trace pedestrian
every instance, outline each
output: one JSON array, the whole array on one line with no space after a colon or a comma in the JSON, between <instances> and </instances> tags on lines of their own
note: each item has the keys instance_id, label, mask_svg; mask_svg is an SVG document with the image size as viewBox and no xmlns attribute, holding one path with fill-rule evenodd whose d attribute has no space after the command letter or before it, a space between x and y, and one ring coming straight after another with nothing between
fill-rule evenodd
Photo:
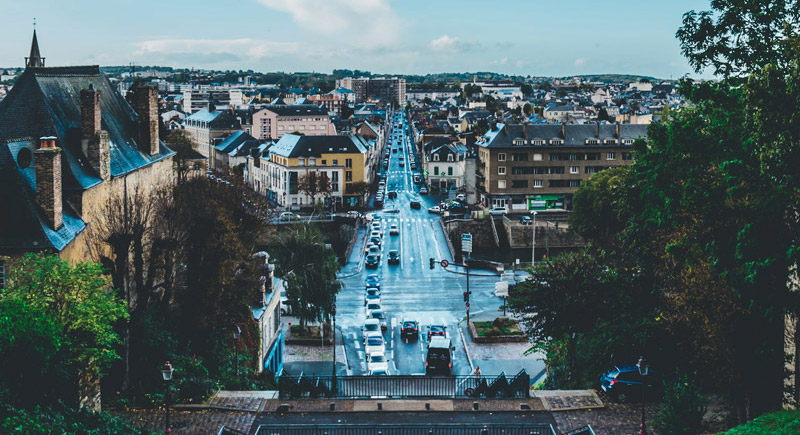
<instances>
[{"instance_id":1,"label":"pedestrian","mask_svg":"<svg viewBox=\"0 0 800 435\"><path fill-rule=\"evenodd\" d=\"M480 381L481 375L480 367L476 365L474 370L475 376L477 381Z\"/></svg>"}]
</instances>

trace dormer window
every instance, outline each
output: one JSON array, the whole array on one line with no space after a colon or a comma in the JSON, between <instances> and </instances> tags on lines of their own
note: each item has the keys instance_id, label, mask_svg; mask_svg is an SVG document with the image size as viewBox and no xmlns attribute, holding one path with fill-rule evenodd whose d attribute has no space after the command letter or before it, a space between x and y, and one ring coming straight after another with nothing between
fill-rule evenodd
<instances>
[{"instance_id":1,"label":"dormer window","mask_svg":"<svg viewBox=\"0 0 800 435\"><path fill-rule=\"evenodd\" d=\"M588 145L597 145L600 143L599 139L587 139L585 143Z\"/></svg>"},{"instance_id":2,"label":"dormer window","mask_svg":"<svg viewBox=\"0 0 800 435\"><path fill-rule=\"evenodd\" d=\"M564 140L562 139L553 139L551 140L550 141L550 145L562 145L564 144Z\"/></svg>"},{"instance_id":3,"label":"dormer window","mask_svg":"<svg viewBox=\"0 0 800 435\"><path fill-rule=\"evenodd\" d=\"M634 143L634 139L622 139L621 141L623 145L632 145Z\"/></svg>"},{"instance_id":4,"label":"dormer window","mask_svg":"<svg viewBox=\"0 0 800 435\"><path fill-rule=\"evenodd\" d=\"M607 145L614 144L618 143L616 139L605 139L604 143Z\"/></svg>"},{"instance_id":5,"label":"dormer window","mask_svg":"<svg viewBox=\"0 0 800 435\"><path fill-rule=\"evenodd\" d=\"M522 146L526 144L526 141L523 139L514 139L513 141L513 145L518 146Z\"/></svg>"},{"instance_id":6,"label":"dormer window","mask_svg":"<svg viewBox=\"0 0 800 435\"><path fill-rule=\"evenodd\" d=\"M433 157L433 161L440 161L440 156L438 154L434 154Z\"/></svg>"},{"instance_id":7,"label":"dormer window","mask_svg":"<svg viewBox=\"0 0 800 435\"><path fill-rule=\"evenodd\" d=\"M449 162L453 162L454 160L454 156L452 154L448 154L447 157L447 161Z\"/></svg>"},{"instance_id":8,"label":"dormer window","mask_svg":"<svg viewBox=\"0 0 800 435\"><path fill-rule=\"evenodd\" d=\"M546 141L542 139L535 139L537 140L532 140L531 143L533 145L545 145L545 143Z\"/></svg>"}]
</instances>

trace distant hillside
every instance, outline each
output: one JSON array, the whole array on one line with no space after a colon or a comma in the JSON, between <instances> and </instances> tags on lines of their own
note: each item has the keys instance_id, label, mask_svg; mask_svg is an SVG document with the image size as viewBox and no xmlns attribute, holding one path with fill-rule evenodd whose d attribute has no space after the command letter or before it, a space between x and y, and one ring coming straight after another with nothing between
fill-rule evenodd
<instances>
[{"instance_id":1,"label":"distant hillside","mask_svg":"<svg viewBox=\"0 0 800 435\"><path fill-rule=\"evenodd\" d=\"M578 77L589 81L607 83L628 83L637 81L641 79L645 79L655 83L659 83L665 80L656 77L636 75L624 74L595 74L593 75L580 75L565 77L566 78Z\"/></svg>"}]
</instances>

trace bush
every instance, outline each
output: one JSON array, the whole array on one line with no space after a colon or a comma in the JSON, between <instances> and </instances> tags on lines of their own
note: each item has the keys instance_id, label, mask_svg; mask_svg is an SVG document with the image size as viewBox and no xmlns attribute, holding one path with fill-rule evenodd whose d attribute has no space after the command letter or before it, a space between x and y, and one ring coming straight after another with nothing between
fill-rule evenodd
<instances>
[{"instance_id":1,"label":"bush","mask_svg":"<svg viewBox=\"0 0 800 435\"><path fill-rule=\"evenodd\" d=\"M154 435L154 433L136 428L129 422L121 418L102 412L92 412L85 409L77 409L69 408L63 405L58 405L50 407L37 407L31 410L27 410L8 407L0 408L0 433L7 435L49 435L54 434L77 435Z\"/></svg>"},{"instance_id":2,"label":"bush","mask_svg":"<svg viewBox=\"0 0 800 435\"><path fill-rule=\"evenodd\" d=\"M744 425L733 428L724 433L723 435L787 435L800 433L800 410L784 410L763 415L751 421Z\"/></svg>"},{"instance_id":3,"label":"bush","mask_svg":"<svg viewBox=\"0 0 800 435\"><path fill-rule=\"evenodd\" d=\"M693 379L686 374L676 373L676 378L672 381L665 381L665 388L661 406L654 419L654 427L661 435L689 435L701 433L702 419L705 413L708 400L702 395Z\"/></svg>"}]
</instances>

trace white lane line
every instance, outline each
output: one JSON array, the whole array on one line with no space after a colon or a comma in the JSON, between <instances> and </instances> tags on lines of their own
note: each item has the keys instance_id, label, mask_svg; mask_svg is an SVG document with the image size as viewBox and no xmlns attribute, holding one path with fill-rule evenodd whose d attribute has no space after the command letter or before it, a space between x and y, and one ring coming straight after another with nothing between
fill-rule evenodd
<instances>
[{"instance_id":1,"label":"white lane line","mask_svg":"<svg viewBox=\"0 0 800 435\"><path fill-rule=\"evenodd\" d=\"M363 361L361 361L360 364L360 366L362 373L366 373L366 363Z\"/></svg>"},{"instance_id":2,"label":"white lane line","mask_svg":"<svg viewBox=\"0 0 800 435\"><path fill-rule=\"evenodd\" d=\"M351 338L351 339L355 340L356 338L356 333L354 332L350 332L350 334L349 334Z\"/></svg>"},{"instance_id":3,"label":"white lane line","mask_svg":"<svg viewBox=\"0 0 800 435\"><path fill-rule=\"evenodd\" d=\"M360 348L361 350L361 345L360 341L356 340L354 340L354 348L358 350L359 354L361 353Z\"/></svg>"}]
</instances>

